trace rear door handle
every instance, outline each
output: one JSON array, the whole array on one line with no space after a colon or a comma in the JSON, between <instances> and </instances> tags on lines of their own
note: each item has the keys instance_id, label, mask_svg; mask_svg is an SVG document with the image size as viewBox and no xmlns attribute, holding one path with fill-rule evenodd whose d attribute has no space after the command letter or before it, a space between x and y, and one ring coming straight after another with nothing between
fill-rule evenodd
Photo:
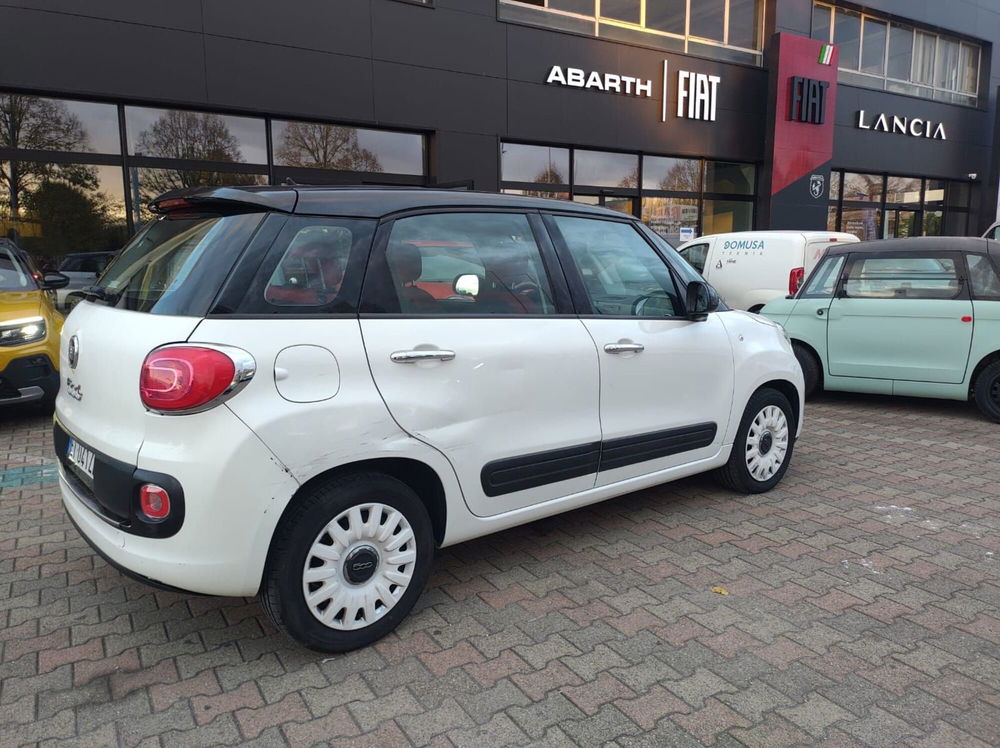
<instances>
[{"instance_id":1,"label":"rear door handle","mask_svg":"<svg viewBox=\"0 0 1000 748\"><path fill-rule=\"evenodd\" d=\"M604 345L604 351L611 354L618 354L628 352L640 352L644 350L644 345L639 343L610 343Z\"/></svg>"},{"instance_id":2,"label":"rear door handle","mask_svg":"<svg viewBox=\"0 0 1000 748\"><path fill-rule=\"evenodd\" d=\"M397 351L390 354L390 358L393 362L405 364L410 363L417 363L423 361L449 361L454 359L456 355L454 351L447 350L429 349L431 350L415 350Z\"/></svg>"}]
</instances>

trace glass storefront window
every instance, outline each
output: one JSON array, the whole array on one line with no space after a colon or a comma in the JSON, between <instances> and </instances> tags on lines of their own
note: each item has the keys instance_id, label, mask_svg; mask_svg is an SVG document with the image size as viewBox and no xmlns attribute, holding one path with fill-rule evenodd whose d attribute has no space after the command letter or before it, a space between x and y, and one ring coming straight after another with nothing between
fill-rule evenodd
<instances>
[{"instance_id":1,"label":"glass storefront window","mask_svg":"<svg viewBox=\"0 0 1000 748\"><path fill-rule=\"evenodd\" d=\"M724 41L725 0L699 0L695 3L691 3L690 10L690 32L691 36L707 39L720 42Z\"/></svg>"},{"instance_id":2,"label":"glass storefront window","mask_svg":"<svg viewBox=\"0 0 1000 748\"><path fill-rule=\"evenodd\" d=\"M921 179L916 178L889 176L886 181L886 203L893 204L914 205L919 207L921 198Z\"/></svg>"},{"instance_id":3,"label":"glass storefront window","mask_svg":"<svg viewBox=\"0 0 1000 748\"><path fill-rule=\"evenodd\" d=\"M501 148L501 173L503 181L514 182L552 184L569 184L570 160L569 149L509 143L502 143Z\"/></svg>"},{"instance_id":4,"label":"glass storefront window","mask_svg":"<svg viewBox=\"0 0 1000 748\"><path fill-rule=\"evenodd\" d=\"M424 138L418 134L374 130L321 123L274 120L272 124L272 140L274 152L274 164L282 166L359 172L419 175L424 174Z\"/></svg>"},{"instance_id":5,"label":"glass storefront window","mask_svg":"<svg viewBox=\"0 0 1000 748\"><path fill-rule=\"evenodd\" d=\"M826 227L828 231L837 231L837 209L836 205L830 205L828 208L827 223Z\"/></svg>"},{"instance_id":6,"label":"glass storefront window","mask_svg":"<svg viewBox=\"0 0 1000 748\"><path fill-rule=\"evenodd\" d=\"M125 107L125 116L129 153L136 156L238 163L267 164L266 136L263 119L258 119L194 111Z\"/></svg>"},{"instance_id":7,"label":"glass storefront window","mask_svg":"<svg viewBox=\"0 0 1000 748\"><path fill-rule=\"evenodd\" d=\"M540 190L520 189L505 188L500 191L504 194L519 195L529 197L536 197L569 200L571 195L567 192L561 192L538 189Z\"/></svg>"},{"instance_id":8,"label":"glass storefront window","mask_svg":"<svg viewBox=\"0 0 1000 748\"><path fill-rule=\"evenodd\" d=\"M970 195L970 184L967 182L952 181L947 183L946 198L946 204L949 207L962 208L968 208Z\"/></svg>"},{"instance_id":9,"label":"glass storefront window","mask_svg":"<svg viewBox=\"0 0 1000 748\"><path fill-rule=\"evenodd\" d=\"M267 183L266 175L215 171L198 171L185 169L139 168L130 168L129 173L129 187L132 201L134 223L138 225L151 217L147 207L152 200L163 193L172 190L197 187L262 185Z\"/></svg>"},{"instance_id":10,"label":"glass storefront window","mask_svg":"<svg viewBox=\"0 0 1000 748\"><path fill-rule=\"evenodd\" d=\"M861 17L859 13L838 8L835 13L834 35L833 42L839 46L839 64L841 68L856 70L859 66Z\"/></svg>"},{"instance_id":11,"label":"glass storefront window","mask_svg":"<svg viewBox=\"0 0 1000 748\"><path fill-rule=\"evenodd\" d=\"M680 242L680 232L682 228L692 228L698 235L698 200L690 198L658 197L642 197L642 221L676 247Z\"/></svg>"},{"instance_id":12,"label":"glass storefront window","mask_svg":"<svg viewBox=\"0 0 1000 748\"><path fill-rule=\"evenodd\" d=\"M883 177L879 174L865 174L846 172L843 177L843 200L850 201L881 202L882 196Z\"/></svg>"},{"instance_id":13,"label":"glass storefront window","mask_svg":"<svg viewBox=\"0 0 1000 748\"><path fill-rule=\"evenodd\" d=\"M17 94L1 94L0 99L0 147L30 150L119 154L120 148L117 107L113 105L47 98Z\"/></svg>"},{"instance_id":14,"label":"glass storefront window","mask_svg":"<svg viewBox=\"0 0 1000 748\"><path fill-rule=\"evenodd\" d=\"M601 17L622 21L638 25L641 21L641 5L639 0L602 0L600 6L600 11Z\"/></svg>"},{"instance_id":15,"label":"glass storefront window","mask_svg":"<svg viewBox=\"0 0 1000 748\"><path fill-rule=\"evenodd\" d=\"M874 207L858 209L846 208L842 211L840 231L853 234L861 240L873 240L879 238L879 228L881 211Z\"/></svg>"},{"instance_id":16,"label":"glass storefront window","mask_svg":"<svg viewBox=\"0 0 1000 748\"><path fill-rule=\"evenodd\" d=\"M939 236L942 234L943 220L943 212L940 210L925 210L923 214L923 235L928 236Z\"/></svg>"},{"instance_id":17,"label":"glass storefront window","mask_svg":"<svg viewBox=\"0 0 1000 748\"><path fill-rule=\"evenodd\" d=\"M944 205L945 189L945 180L929 179L926 184L924 199L924 203L925 207L939 207Z\"/></svg>"},{"instance_id":18,"label":"glass storefront window","mask_svg":"<svg viewBox=\"0 0 1000 748\"><path fill-rule=\"evenodd\" d=\"M979 102L979 73L981 46L930 30L921 30L866 12L858 12L834 6L830 0L813 0L811 38L834 43L839 46L839 80L844 83L975 107Z\"/></svg>"},{"instance_id":19,"label":"glass storefront window","mask_svg":"<svg viewBox=\"0 0 1000 748\"><path fill-rule=\"evenodd\" d=\"M729 45L751 49L757 48L760 11L760 0L730 0L728 18L728 36L727 41Z\"/></svg>"},{"instance_id":20,"label":"glass storefront window","mask_svg":"<svg viewBox=\"0 0 1000 748\"><path fill-rule=\"evenodd\" d=\"M643 189L684 192L699 192L701 188L701 177L702 161L694 159L685 159L649 156L643 156Z\"/></svg>"},{"instance_id":21,"label":"glass storefront window","mask_svg":"<svg viewBox=\"0 0 1000 748\"><path fill-rule=\"evenodd\" d=\"M707 161L705 172L705 192L730 194L751 195L755 193L755 167L751 164Z\"/></svg>"},{"instance_id":22,"label":"glass storefront window","mask_svg":"<svg viewBox=\"0 0 1000 748\"><path fill-rule=\"evenodd\" d=\"M685 32L686 14L686 0L646 0L646 16L645 21L648 28L683 36Z\"/></svg>"},{"instance_id":23,"label":"glass storefront window","mask_svg":"<svg viewBox=\"0 0 1000 748\"><path fill-rule=\"evenodd\" d=\"M638 156L630 154L583 150L575 150L574 155L574 184L596 187L619 188L634 188L638 186Z\"/></svg>"},{"instance_id":24,"label":"glass storefront window","mask_svg":"<svg viewBox=\"0 0 1000 748\"><path fill-rule=\"evenodd\" d=\"M861 61L861 72L883 75L884 71L888 23L865 17L864 22L863 46Z\"/></svg>"},{"instance_id":25,"label":"glass storefront window","mask_svg":"<svg viewBox=\"0 0 1000 748\"><path fill-rule=\"evenodd\" d=\"M887 73L888 77L903 80L909 80L912 66L913 44L913 30L903 26L892 25L889 36L888 67Z\"/></svg>"},{"instance_id":26,"label":"glass storefront window","mask_svg":"<svg viewBox=\"0 0 1000 748\"><path fill-rule=\"evenodd\" d=\"M13 239L20 247L43 262L50 257L55 265L57 256L72 252L109 251L119 249L128 237L121 168L116 166L17 161L0 162L0 236Z\"/></svg>"},{"instance_id":27,"label":"glass storefront window","mask_svg":"<svg viewBox=\"0 0 1000 748\"><path fill-rule=\"evenodd\" d=\"M702 224L702 233L706 235L739 231L750 231L753 227L753 203L749 201L705 200L703 209Z\"/></svg>"},{"instance_id":28,"label":"glass storefront window","mask_svg":"<svg viewBox=\"0 0 1000 748\"><path fill-rule=\"evenodd\" d=\"M832 201L836 201L840 199L841 185L841 173L837 171L831 171L830 181L829 198Z\"/></svg>"}]
</instances>

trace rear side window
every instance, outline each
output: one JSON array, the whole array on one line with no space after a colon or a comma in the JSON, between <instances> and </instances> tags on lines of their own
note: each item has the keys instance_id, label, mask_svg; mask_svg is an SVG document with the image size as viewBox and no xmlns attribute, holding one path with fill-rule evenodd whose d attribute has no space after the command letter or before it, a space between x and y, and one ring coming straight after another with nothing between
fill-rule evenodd
<instances>
[{"instance_id":1,"label":"rear side window","mask_svg":"<svg viewBox=\"0 0 1000 748\"><path fill-rule=\"evenodd\" d=\"M243 214L227 216L186 214L164 217L150 223L127 245L101 278L97 285L106 292L108 304L119 308L156 314L200 316L204 314L239 254L260 222L263 214Z\"/></svg>"},{"instance_id":2,"label":"rear side window","mask_svg":"<svg viewBox=\"0 0 1000 748\"><path fill-rule=\"evenodd\" d=\"M278 314L356 314L364 268L374 232L375 222L371 220L298 216L288 218L263 258L233 311L243 314L265 315ZM249 255L240 265L251 262Z\"/></svg>"},{"instance_id":3,"label":"rear side window","mask_svg":"<svg viewBox=\"0 0 1000 748\"><path fill-rule=\"evenodd\" d=\"M901 299L950 299L958 296L960 288L955 259L949 256L908 256L868 257L861 255L854 258L848 270L845 289L848 297L854 298Z\"/></svg>"},{"instance_id":4,"label":"rear side window","mask_svg":"<svg viewBox=\"0 0 1000 748\"><path fill-rule=\"evenodd\" d=\"M1000 298L1000 280L994 267L988 256L976 254L967 254L971 287L975 298L986 298L995 299Z\"/></svg>"},{"instance_id":5,"label":"rear side window","mask_svg":"<svg viewBox=\"0 0 1000 748\"><path fill-rule=\"evenodd\" d=\"M528 219L524 214L459 212L415 216L399 219L393 225L387 247L373 258L372 284L366 289L369 311L415 315L544 315L556 313L551 285Z\"/></svg>"}]
</instances>

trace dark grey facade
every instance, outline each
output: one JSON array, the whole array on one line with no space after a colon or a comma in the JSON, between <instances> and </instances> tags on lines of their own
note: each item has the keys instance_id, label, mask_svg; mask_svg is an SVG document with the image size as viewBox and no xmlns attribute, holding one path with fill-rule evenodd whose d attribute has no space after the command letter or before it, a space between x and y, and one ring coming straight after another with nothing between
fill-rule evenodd
<instances>
[{"instance_id":1,"label":"dark grey facade","mask_svg":"<svg viewBox=\"0 0 1000 748\"><path fill-rule=\"evenodd\" d=\"M0 4L0 92L334 123L417 132L427 136L425 184L465 183L490 191L502 187L500 152L503 141L751 163L766 171L768 67L734 63L499 20L497 0L434 0L430 5L406 0L177 0L164 4L103 0L7 0ZM838 85L833 168L969 182L968 233L979 232L994 219L997 197L997 91L1000 86L1000 62L992 47L1000 38L1000 4L993 0L867 0L868 10L978 40L983 49L979 107L962 106L843 84ZM716 121L660 116L664 105L658 83L665 59L670 69L720 76ZM552 65L631 74L654 80L652 97L639 97L545 84ZM858 110L926 118L947 124L947 140L897 136L857 128ZM763 38L778 32L811 35L813 0L765 0ZM768 228L768 214L758 208L753 227ZM0 162L22 156L0 146ZM671 90L666 108L674 110L677 94Z\"/></svg>"}]
</instances>

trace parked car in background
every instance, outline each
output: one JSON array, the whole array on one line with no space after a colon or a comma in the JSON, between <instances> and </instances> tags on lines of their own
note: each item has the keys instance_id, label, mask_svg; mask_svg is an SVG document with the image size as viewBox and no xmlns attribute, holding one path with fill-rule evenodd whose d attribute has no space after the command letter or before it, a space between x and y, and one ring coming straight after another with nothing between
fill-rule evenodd
<instances>
[{"instance_id":1,"label":"parked car in background","mask_svg":"<svg viewBox=\"0 0 1000 748\"><path fill-rule=\"evenodd\" d=\"M57 270L69 278L68 286L59 290L57 298L57 306L64 311L68 311L71 306L67 301L70 294L94 284L100 275L118 252L90 252L86 253L72 253L64 256Z\"/></svg>"},{"instance_id":2,"label":"parked car in background","mask_svg":"<svg viewBox=\"0 0 1000 748\"><path fill-rule=\"evenodd\" d=\"M609 210L555 200L443 190L288 188L211 188L168 194L152 205L163 216L140 232L67 319L61 361L73 383L59 394L54 432L65 508L83 536L111 563L152 583L213 595L260 595L275 624L307 647L339 652L370 643L392 630L413 606L427 579L435 545L445 546L688 475L714 470L724 484L742 493L766 492L779 482L788 466L802 419L802 372L779 324L720 306L718 296L668 245L636 219Z\"/></svg>"},{"instance_id":3,"label":"parked car in background","mask_svg":"<svg viewBox=\"0 0 1000 748\"><path fill-rule=\"evenodd\" d=\"M69 280L58 273L41 274L30 265L26 255L9 240L0 238L0 406L37 402L44 405L53 403L59 387L58 363L59 359L59 334L64 319L55 308L47 292L64 286Z\"/></svg>"},{"instance_id":4,"label":"parked car in background","mask_svg":"<svg viewBox=\"0 0 1000 748\"><path fill-rule=\"evenodd\" d=\"M980 238L923 237L848 244L831 248L794 299L779 299L765 306L761 313L785 326L803 370L807 394L822 389L969 400L971 396L985 416L1000 423L1000 243Z\"/></svg>"},{"instance_id":5,"label":"parked car in background","mask_svg":"<svg viewBox=\"0 0 1000 748\"><path fill-rule=\"evenodd\" d=\"M681 245L677 250L718 292L727 304L735 308L757 312L769 301L796 292L804 278L812 269L828 247L840 244L858 242L857 236L847 233L825 232L767 231L763 232L739 232L704 236Z\"/></svg>"}]
</instances>

